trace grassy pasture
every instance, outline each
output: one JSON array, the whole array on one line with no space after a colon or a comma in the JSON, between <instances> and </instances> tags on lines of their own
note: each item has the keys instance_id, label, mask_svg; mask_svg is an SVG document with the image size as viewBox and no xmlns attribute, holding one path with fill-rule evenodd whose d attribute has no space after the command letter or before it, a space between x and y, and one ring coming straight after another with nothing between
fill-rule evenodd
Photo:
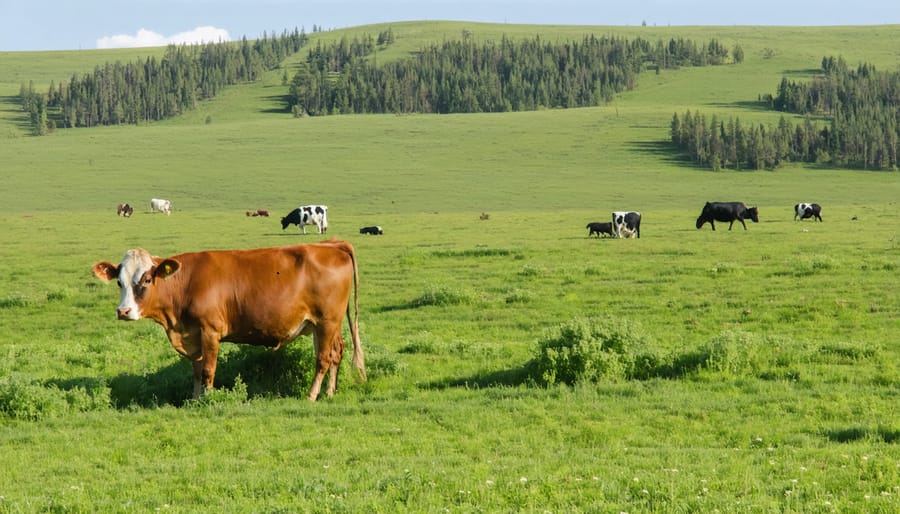
<instances>
[{"instance_id":1,"label":"grassy pasture","mask_svg":"<svg viewBox=\"0 0 900 514\"><path fill-rule=\"evenodd\" d=\"M18 414L0 416L0 512L74 511L383 512L670 512L674 511L895 512L900 508L900 371L899 224L894 215L900 193L897 174L788 166L775 172L715 173L692 168L672 157L665 142L671 114L689 109L756 120L778 119L752 104L759 93L772 91L783 74L807 76L826 54L896 68L898 26L856 28L544 27L425 22L383 25L315 35L324 38L392 27L399 43L379 60L470 29L474 37L520 36L577 37L586 32L740 41L747 55L743 65L643 75L637 89L600 108L491 115L330 117L295 120L278 110L281 70L257 84L240 86L178 119L146 126L64 131L42 138L25 137L8 95L0 99L0 174L0 405ZM112 315L119 293L91 276L90 265L141 245L160 255L199 249L271 246L320 239L281 228L277 218L302 202L330 205L330 234L354 243L362 274L361 327L371 381L355 385L346 364L338 396L310 405L298 392L308 387L311 352L307 338L276 354L225 344L217 381L224 387L201 402L189 403L190 367L178 358L155 323L118 323ZM526 366L546 331L573 318L612 316L634 322L666 365L649 378L543 388L528 377ZM0 55L1 95L16 94L22 78L49 82L108 59L102 51ZM705 200L743 200L760 208L761 223L696 231L694 221ZM640 209L645 216L641 240L587 239L587 221L604 221L612 209ZM824 223L793 222L791 206L798 201L822 202ZM147 213L150 196L170 198L176 211L169 217ZM115 218L114 206L124 200L136 206L132 219ZM383 224L383 237L360 236L359 226ZM267 207L274 218L247 218L244 210Z\"/></svg>"}]
</instances>

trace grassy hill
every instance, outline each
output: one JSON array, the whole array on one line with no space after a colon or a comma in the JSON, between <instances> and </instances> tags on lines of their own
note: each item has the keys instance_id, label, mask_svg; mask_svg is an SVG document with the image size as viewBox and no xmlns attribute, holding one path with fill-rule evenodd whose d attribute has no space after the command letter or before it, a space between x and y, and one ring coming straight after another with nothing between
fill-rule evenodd
<instances>
[{"instance_id":1,"label":"grassy hill","mask_svg":"<svg viewBox=\"0 0 900 514\"><path fill-rule=\"evenodd\" d=\"M374 57L380 62L405 56L429 42L458 37L576 39L587 33L719 41L744 48L745 63L641 75L637 88L598 108L473 115L361 115L294 119L283 107L282 75L304 57L302 51L257 83L234 87L182 117L155 124L58 131L48 137L30 137L14 98L24 81L46 86L109 60L145 57L164 49L0 53L0 402L0 511L356 512L507 511L625 512L720 511L896 512L900 507L900 429L896 398L900 390L900 301L896 294L900 226L895 215L900 186L899 175L788 165L775 171L713 173L680 160L666 143L671 115L689 110L756 121L778 120L756 102L784 77L810 77L826 55L896 69L900 27L591 27L494 25L460 22L407 22L312 34L312 41L393 30L397 43ZM150 321L117 322L113 314L119 293L90 275L93 262L118 259L126 249L140 245L159 255L209 248L240 248L317 241L320 237L281 229L278 217L307 202L328 204L331 236L350 240L358 251L361 276L361 325L370 381L353 384L346 363L339 393L312 405L302 397L310 379L311 342L305 337L277 354L224 344L216 394L190 403L190 366L171 349L162 330ZM620 330L627 345L657 359L641 377L611 374L573 386L543 384L530 368L541 343L572 320ZM760 207L760 223L743 228L696 231L694 221L706 200L740 200ZM588 239L585 225L622 208L644 213L641 240ZM822 203L824 223L793 222L792 205L803 200ZM150 197L169 198L175 209L170 217L148 213ZM132 219L115 217L115 205L126 200L136 207ZM360 236L359 226L384 225L383 237ZM274 218L247 218L246 209L269 208ZM614 362L619 356L603 352L587 356Z\"/></svg>"}]
</instances>

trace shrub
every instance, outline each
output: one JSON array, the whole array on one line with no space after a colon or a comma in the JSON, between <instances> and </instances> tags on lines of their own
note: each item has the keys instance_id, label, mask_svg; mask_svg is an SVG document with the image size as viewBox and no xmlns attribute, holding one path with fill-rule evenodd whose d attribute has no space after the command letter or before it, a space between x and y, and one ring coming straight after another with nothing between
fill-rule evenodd
<instances>
[{"instance_id":1,"label":"shrub","mask_svg":"<svg viewBox=\"0 0 900 514\"><path fill-rule=\"evenodd\" d=\"M537 354L528 365L531 375L537 382L549 385L558 383L573 384L584 382L597 382L601 380L619 380L652 375L658 362L657 357L648 351L647 338L637 325L627 320L610 318L576 318L550 331L538 344Z\"/></svg>"},{"instance_id":2,"label":"shrub","mask_svg":"<svg viewBox=\"0 0 900 514\"><path fill-rule=\"evenodd\" d=\"M76 386L66 389L61 389L55 385L45 385L33 380L13 377L4 377L0 382L0 415L9 418L30 421L35 421L51 417L59 417L71 412L78 412L107 409L110 405L109 389L104 383L93 386Z\"/></svg>"},{"instance_id":3,"label":"shrub","mask_svg":"<svg viewBox=\"0 0 900 514\"><path fill-rule=\"evenodd\" d=\"M439 306L465 304L475 303L476 295L472 292L464 290L451 288L444 285L436 285L430 287L418 297L413 299L411 303L412 307L419 307L432 305Z\"/></svg>"}]
</instances>

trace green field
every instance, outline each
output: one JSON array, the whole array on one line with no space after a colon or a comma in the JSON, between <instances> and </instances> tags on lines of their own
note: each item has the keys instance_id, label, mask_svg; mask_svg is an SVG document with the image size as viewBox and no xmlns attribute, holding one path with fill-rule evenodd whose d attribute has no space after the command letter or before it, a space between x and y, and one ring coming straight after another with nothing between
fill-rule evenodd
<instances>
[{"instance_id":1,"label":"green field","mask_svg":"<svg viewBox=\"0 0 900 514\"><path fill-rule=\"evenodd\" d=\"M295 119L283 109L282 69L273 71L259 83L237 86L180 118L148 125L59 131L32 138L15 98L23 81L41 88L110 60L143 57L163 49L0 54L0 448L0 512L900 512L900 276L900 174L788 165L773 171L715 173L686 164L667 144L671 115L689 110L774 124L779 116L756 103L784 77L808 78L829 54L893 71L900 63L900 27L573 27L421 22L380 25L313 34L312 41L393 29L397 43L376 58L397 59L427 43L467 35L484 40L510 37L579 38L589 32L651 39L681 37L742 45L745 63L640 75L637 88L603 107L499 114L339 116ZM311 381L312 341L306 337L277 353L225 344L220 359L218 390L197 402L190 401L191 367L173 351L160 327L147 320L126 324L115 319L118 291L92 277L91 266L139 245L158 255L213 248L246 248L319 241L321 236L280 229L279 218L301 203L329 205L329 235L353 242L361 268L360 317L369 381L355 384L347 358L337 396L310 404L303 394ZM609 375L576 385L544 384L531 366L542 342L572 322L602 327L626 325L629 341L657 360L640 376ZM697 230L693 223L707 200L740 201L760 207L760 224ZM643 212L641 240L588 239L585 224L624 209ZM793 222L794 202L822 203L824 223ZM150 197L171 199L173 215L149 214ZM384 237L360 236L359 226L382 224ZM114 215L120 201L136 206L130 220ZM246 217L245 210L270 209L271 218ZM283 63L290 71L303 52Z\"/></svg>"}]
</instances>

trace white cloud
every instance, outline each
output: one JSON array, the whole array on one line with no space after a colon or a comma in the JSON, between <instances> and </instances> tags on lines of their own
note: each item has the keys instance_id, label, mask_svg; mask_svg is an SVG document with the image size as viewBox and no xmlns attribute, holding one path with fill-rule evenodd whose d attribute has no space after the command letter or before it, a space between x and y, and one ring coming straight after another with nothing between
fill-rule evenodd
<instances>
[{"instance_id":1,"label":"white cloud","mask_svg":"<svg viewBox=\"0 0 900 514\"><path fill-rule=\"evenodd\" d=\"M227 41L231 39L227 30L209 26L202 26L192 30L175 34L171 36L167 36L142 28L134 35L128 35L122 34L102 37L96 41L97 49L124 48L149 47L154 46L165 46L169 44L188 44Z\"/></svg>"}]
</instances>

